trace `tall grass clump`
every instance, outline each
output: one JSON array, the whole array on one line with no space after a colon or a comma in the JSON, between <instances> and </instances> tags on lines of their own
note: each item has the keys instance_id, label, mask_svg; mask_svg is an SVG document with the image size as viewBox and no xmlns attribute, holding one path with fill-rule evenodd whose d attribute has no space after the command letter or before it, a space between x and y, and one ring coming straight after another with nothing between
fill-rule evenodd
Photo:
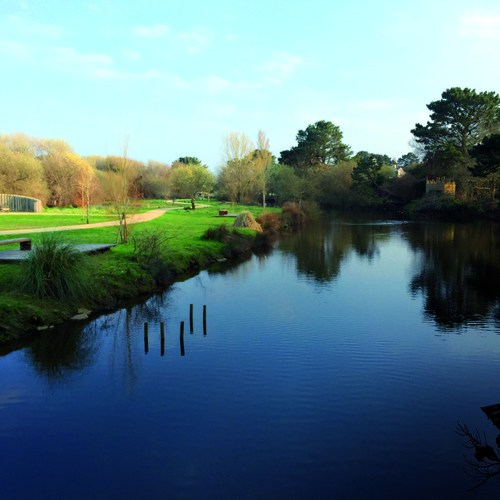
<instances>
[{"instance_id":1,"label":"tall grass clump","mask_svg":"<svg viewBox=\"0 0 500 500\"><path fill-rule=\"evenodd\" d=\"M89 302L92 296L92 288L88 263L88 258L74 246L62 243L59 237L53 233L41 233L40 238L35 243L27 258L21 264L20 288L22 292L41 299L50 298L67 305L75 305Z\"/></svg>"}]
</instances>

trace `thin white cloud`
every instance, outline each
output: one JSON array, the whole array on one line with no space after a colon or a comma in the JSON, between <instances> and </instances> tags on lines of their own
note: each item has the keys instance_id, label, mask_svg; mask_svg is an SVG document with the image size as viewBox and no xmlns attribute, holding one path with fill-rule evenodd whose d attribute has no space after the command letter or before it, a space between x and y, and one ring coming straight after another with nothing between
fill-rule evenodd
<instances>
[{"instance_id":1,"label":"thin white cloud","mask_svg":"<svg viewBox=\"0 0 500 500\"><path fill-rule=\"evenodd\" d=\"M55 47L33 44L25 44L16 42L0 41L0 52L6 55L14 58L16 62L29 63L35 62L47 68L54 70L92 78L110 78L115 74L110 68L114 63L113 59L109 56L101 54L83 54L78 52L73 48L57 46Z\"/></svg>"},{"instance_id":2,"label":"thin white cloud","mask_svg":"<svg viewBox=\"0 0 500 500\"><path fill-rule=\"evenodd\" d=\"M237 110L234 106L230 105L223 104L219 104L208 102L204 102L200 104L200 110L206 114L213 117L229 117L235 114Z\"/></svg>"},{"instance_id":3,"label":"thin white cloud","mask_svg":"<svg viewBox=\"0 0 500 500\"><path fill-rule=\"evenodd\" d=\"M143 27L141 26L137 27L133 27L133 32L135 36L144 38L153 39L158 39L163 38L167 36L169 32L168 26L161 24L154 24L153 26L147 27Z\"/></svg>"},{"instance_id":4,"label":"thin white cloud","mask_svg":"<svg viewBox=\"0 0 500 500\"><path fill-rule=\"evenodd\" d=\"M198 80L201 86L206 92L210 93L214 93L223 90L225 90L232 85L230 82L217 76L212 76L208 77L203 77Z\"/></svg>"},{"instance_id":5,"label":"thin white cloud","mask_svg":"<svg viewBox=\"0 0 500 500\"><path fill-rule=\"evenodd\" d=\"M303 60L295 56L293 56L287 53L277 53L272 55L271 59L265 63L262 68L263 72L267 75L267 80L272 83L277 84L282 84L283 80L289 79L297 68L304 64Z\"/></svg>"},{"instance_id":6,"label":"thin white cloud","mask_svg":"<svg viewBox=\"0 0 500 500\"><path fill-rule=\"evenodd\" d=\"M121 73L120 78L130 81L138 81L153 82L159 83L161 88L189 89L191 84L179 76L166 72L152 69L154 70L147 70L141 73Z\"/></svg>"},{"instance_id":7,"label":"thin white cloud","mask_svg":"<svg viewBox=\"0 0 500 500\"><path fill-rule=\"evenodd\" d=\"M33 62L35 59L34 51L31 45L25 44L0 40L0 53L13 57L16 61L21 62Z\"/></svg>"},{"instance_id":8,"label":"thin white cloud","mask_svg":"<svg viewBox=\"0 0 500 500\"><path fill-rule=\"evenodd\" d=\"M7 16L8 24L12 25L16 30L18 32L25 34L29 34L47 36L55 38L61 36L63 32L63 28L60 26L49 24L44 24L36 22L26 20L17 16Z\"/></svg>"},{"instance_id":9,"label":"thin white cloud","mask_svg":"<svg viewBox=\"0 0 500 500\"><path fill-rule=\"evenodd\" d=\"M122 53L123 57L131 61L133 61L135 62L140 60L141 58L139 52L131 50L123 50Z\"/></svg>"},{"instance_id":10,"label":"thin white cloud","mask_svg":"<svg viewBox=\"0 0 500 500\"><path fill-rule=\"evenodd\" d=\"M346 106L347 110L354 111L378 111L394 109L397 104L395 101L388 99L373 99L371 100L366 100L348 104Z\"/></svg>"},{"instance_id":11,"label":"thin white cloud","mask_svg":"<svg viewBox=\"0 0 500 500\"><path fill-rule=\"evenodd\" d=\"M249 90L254 90L261 89L263 85L260 83L241 82L237 82L234 86L238 89Z\"/></svg>"},{"instance_id":12,"label":"thin white cloud","mask_svg":"<svg viewBox=\"0 0 500 500\"><path fill-rule=\"evenodd\" d=\"M213 33L209 30L200 28L191 32L183 33L179 33L177 37L179 41L184 47L184 48L187 53L195 55L206 50L210 45L213 38Z\"/></svg>"},{"instance_id":13,"label":"thin white cloud","mask_svg":"<svg viewBox=\"0 0 500 500\"><path fill-rule=\"evenodd\" d=\"M460 20L460 26L459 33L462 37L469 38L496 38L500 39L500 16L472 16L468 17L462 17Z\"/></svg>"},{"instance_id":14,"label":"thin white cloud","mask_svg":"<svg viewBox=\"0 0 500 500\"><path fill-rule=\"evenodd\" d=\"M101 10L101 8L97 5L93 3L87 3L86 5L92 10L98 12L102 11Z\"/></svg>"}]
</instances>

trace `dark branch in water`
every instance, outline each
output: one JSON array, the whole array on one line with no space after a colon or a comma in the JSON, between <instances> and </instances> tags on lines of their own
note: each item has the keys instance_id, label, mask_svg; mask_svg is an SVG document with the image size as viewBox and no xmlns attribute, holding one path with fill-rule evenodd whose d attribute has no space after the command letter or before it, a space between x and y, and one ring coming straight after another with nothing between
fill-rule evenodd
<instances>
[{"instance_id":1,"label":"dark branch in water","mask_svg":"<svg viewBox=\"0 0 500 500\"><path fill-rule=\"evenodd\" d=\"M467 439L463 444L464 447L475 450L474 458L468 458L464 456L465 460L470 467L472 472L464 471L467 475L477 480L476 485L466 491L476 491L491 478L500 479L500 460L497 454L492 447L488 445L485 434L482 438L478 430L473 435L469 430L465 424L461 424L457 422L457 428L456 432L461 436ZM497 437L497 444L499 440Z\"/></svg>"}]
</instances>

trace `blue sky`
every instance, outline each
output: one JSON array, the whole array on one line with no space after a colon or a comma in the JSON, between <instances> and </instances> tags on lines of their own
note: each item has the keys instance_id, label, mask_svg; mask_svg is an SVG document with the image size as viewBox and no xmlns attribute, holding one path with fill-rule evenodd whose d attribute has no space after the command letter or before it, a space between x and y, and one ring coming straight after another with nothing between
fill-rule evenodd
<instances>
[{"instance_id":1,"label":"blue sky","mask_svg":"<svg viewBox=\"0 0 500 500\"><path fill-rule=\"evenodd\" d=\"M398 157L410 150L411 127L428 119L426 104L440 98L441 92L452 86L469 87L481 91L500 91L500 2L487 0L467 1L460 0L378 1L320 1L296 2L276 0L246 2L222 0L200 1L37 0L0 0L0 133L22 132L36 137L65 138L79 154L119 154L125 135L129 136L129 156L144 161L151 159L169 163L181 156L197 156L215 171L222 161L222 135L231 131L244 132L255 141L260 128L268 135L273 155L296 144L296 132L321 119L339 125L354 152L362 150Z\"/></svg>"}]
</instances>

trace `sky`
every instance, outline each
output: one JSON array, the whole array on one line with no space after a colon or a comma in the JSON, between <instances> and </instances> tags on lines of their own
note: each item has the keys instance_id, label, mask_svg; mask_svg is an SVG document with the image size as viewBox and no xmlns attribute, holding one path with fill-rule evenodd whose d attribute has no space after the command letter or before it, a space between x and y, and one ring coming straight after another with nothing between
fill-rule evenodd
<instances>
[{"instance_id":1,"label":"sky","mask_svg":"<svg viewBox=\"0 0 500 500\"><path fill-rule=\"evenodd\" d=\"M256 142L259 129L266 133L274 156L296 145L296 133L319 120L329 120L340 127L345 142L355 152L362 150L397 158L411 150L411 128L428 120L427 104L440 98L442 92L451 87L500 92L500 4L498 0L338 1L253 0L158 1L100 0L0 0L0 134L20 132L36 137L65 139L79 155L119 155L128 139L128 156L145 162L149 159L169 163L181 156L196 156L216 172L223 160L223 136L230 132L243 132Z\"/></svg>"}]
</instances>

